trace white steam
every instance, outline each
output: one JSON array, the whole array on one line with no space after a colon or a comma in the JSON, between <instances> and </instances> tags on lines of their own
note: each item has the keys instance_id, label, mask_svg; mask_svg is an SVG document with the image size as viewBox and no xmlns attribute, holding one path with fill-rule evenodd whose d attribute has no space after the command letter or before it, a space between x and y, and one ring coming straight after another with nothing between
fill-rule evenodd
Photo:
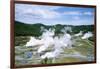
<instances>
[{"instance_id":1,"label":"white steam","mask_svg":"<svg viewBox=\"0 0 100 69\"><path fill-rule=\"evenodd\" d=\"M72 28L70 27L63 27L65 28L60 31L64 33L68 32L72 32Z\"/></svg>"},{"instance_id":2,"label":"white steam","mask_svg":"<svg viewBox=\"0 0 100 69\"><path fill-rule=\"evenodd\" d=\"M37 53L42 55L40 57L41 59L50 58L54 58L58 57L61 53L62 51L63 53L63 49L66 48L72 48L73 43L74 43L72 39L72 36L68 33L67 32L67 31L72 32L72 31L71 27L63 27L65 28L60 31L64 33L59 35L60 36L55 36L55 29L50 29L48 30L43 28L45 27L41 27L41 32L43 32L41 36L39 38L31 37L30 38L29 42L26 42L28 43L24 46L37 46L38 47L37 52ZM83 36L80 38L84 39L88 39L88 38L93 36L94 35L90 32L88 32L83 35L82 31L78 32L80 33L73 35L76 36ZM48 49L49 48L51 47L53 49L48 52L46 52ZM80 56L78 53L77 56ZM43 53L45 54L40 54Z\"/></svg>"},{"instance_id":3,"label":"white steam","mask_svg":"<svg viewBox=\"0 0 100 69\"><path fill-rule=\"evenodd\" d=\"M49 31L44 32L42 36L42 39L46 40L45 41L43 46L40 46L40 47L37 52L40 53L46 50L47 48L52 46L54 50L55 51L48 52L41 56L42 59L47 58L45 57L50 58L54 58L58 56L59 56L59 55L62 51L62 49L66 47L67 48L71 47L69 48L71 48L72 44L71 37L71 35L67 33L64 31L63 30L64 34L62 34L62 36L57 37L59 36L53 37L54 35L54 30L50 31L52 30L47 30Z\"/></svg>"},{"instance_id":4,"label":"white steam","mask_svg":"<svg viewBox=\"0 0 100 69\"><path fill-rule=\"evenodd\" d=\"M83 39L87 39L93 36L92 32L88 32L84 34L82 38Z\"/></svg>"},{"instance_id":5,"label":"white steam","mask_svg":"<svg viewBox=\"0 0 100 69\"><path fill-rule=\"evenodd\" d=\"M25 47L26 46L32 46L43 45L43 41L41 40L39 40L34 37L30 37L30 41L26 43Z\"/></svg>"},{"instance_id":6,"label":"white steam","mask_svg":"<svg viewBox=\"0 0 100 69\"><path fill-rule=\"evenodd\" d=\"M59 56L61 51L60 51L56 49L56 50L49 52L48 52L41 56L42 59L49 58L55 58Z\"/></svg>"},{"instance_id":7,"label":"white steam","mask_svg":"<svg viewBox=\"0 0 100 69\"><path fill-rule=\"evenodd\" d=\"M80 32L74 35L75 36L81 36L82 35L82 31L80 31Z\"/></svg>"},{"instance_id":8,"label":"white steam","mask_svg":"<svg viewBox=\"0 0 100 69\"><path fill-rule=\"evenodd\" d=\"M67 31L71 31L71 29L69 26L68 28L66 27L62 30L63 32L63 34L58 37L59 36L55 36L55 29L48 29L50 30L45 29L42 27L41 26L41 31L43 31L43 33L39 38L41 39L37 39L34 37L30 37L30 41L28 42L27 42L26 46L37 46L38 45L39 46L37 52L38 53L40 53L44 51L49 47L52 47L53 49L53 51L49 52L47 52L43 55L41 57L42 59L47 57L48 58L52 57L51 58L58 56L61 52L63 48L71 48L72 44L71 35L65 32Z\"/></svg>"},{"instance_id":9,"label":"white steam","mask_svg":"<svg viewBox=\"0 0 100 69\"><path fill-rule=\"evenodd\" d=\"M37 52L40 53L43 51L45 51L48 47L53 45L54 43L54 39L53 38L54 34L54 30L48 29L50 30L44 30L46 31L42 34L41 39L43 41L43 45L39 47L39 48Z\"/></svg>"}]
</instances>

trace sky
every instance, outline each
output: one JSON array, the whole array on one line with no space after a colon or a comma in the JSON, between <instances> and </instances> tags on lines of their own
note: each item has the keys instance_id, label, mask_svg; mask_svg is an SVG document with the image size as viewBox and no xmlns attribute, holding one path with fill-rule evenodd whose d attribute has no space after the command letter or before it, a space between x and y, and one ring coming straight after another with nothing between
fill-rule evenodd
<instances>
[{"instance_id":1,"label":"sky","mask_svg":"<svg viewBox=\"0 0 100 69\"><path fill-rule=\"evenodd\" d=\"M67 25L89 25L94 24L94 8L90 8L74 7L62 6L58 6L42 5L34 5L30 4L32 5L28 4L15 4L15 20L18 21L29 24L41 23L47 25L54 25L58 24Z\"/></svg>"}]
</instances>

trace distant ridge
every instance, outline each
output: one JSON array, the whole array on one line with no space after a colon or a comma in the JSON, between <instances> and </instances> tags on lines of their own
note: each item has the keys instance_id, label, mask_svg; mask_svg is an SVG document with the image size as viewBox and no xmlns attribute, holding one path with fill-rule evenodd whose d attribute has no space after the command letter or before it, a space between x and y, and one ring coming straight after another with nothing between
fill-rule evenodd
<instances>
[{"instance_id":1,"label":"distant ridge","mask_svg":"<svg viewBox=\"0 0 100 69\"><path fill-rule=\"evenodd\" d=\"M26 35L31 36L29 35L34 36L39 36L43 33L41 31L41 27L44 27L45 29L54 28L55 30L56 35L57 34L61 33L61 29L63 29L65 27L71 27L73 32L72 34L78 33L80 31L86 32L89 31L93 32L94 28L94 26L92 25L81 25L79 26L67 25L55 24L57 25L45 25L41 23L29 24L24 23L17 21L15 21L15 30L14 28L15 32L14 30L16 36L28 36ZM71 33L70 31L69 33Z\"/></svg>"}]
</instances>

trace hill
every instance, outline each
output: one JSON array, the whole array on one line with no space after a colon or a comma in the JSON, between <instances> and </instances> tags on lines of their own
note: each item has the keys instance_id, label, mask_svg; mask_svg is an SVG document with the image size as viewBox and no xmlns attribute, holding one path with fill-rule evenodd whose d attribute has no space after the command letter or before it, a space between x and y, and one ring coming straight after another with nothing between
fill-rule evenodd
<instances>
[{"instance_id":1,"label":"hill","mask_svg":"<svg viewBox=\"0 0 100 69\"><path fill-rule=\"evenodd\" d=\"M54 28L55 30L55 34L63 33L61 31L61 29L64 29L64 27L71 27L72 28L72 32L68 31L67 32L71 33L69 34L74 34L80 32L78 31L83 31L84 33L89 31L93 32L93 25L82 25L78 26L68 25L63 25L59 24L55 25L45 25L41 23L30 24L26 24L21 22L15 21L15 25L14 29L15 31L14 30L15 36L40 36L42 34L41 29L41 27L44 27L45 29Z\"/></svg>"}]
</instances>

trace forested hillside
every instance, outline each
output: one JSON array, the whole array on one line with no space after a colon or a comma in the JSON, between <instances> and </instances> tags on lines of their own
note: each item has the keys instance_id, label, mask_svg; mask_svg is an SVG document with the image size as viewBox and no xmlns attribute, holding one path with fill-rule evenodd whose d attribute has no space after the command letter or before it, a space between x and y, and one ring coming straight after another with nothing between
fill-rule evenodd
<instances>
[{"instance_id":1,"label":"forested hillside","mask_svg":"<svg viewBox=\"0 0 100 69\"><path fill-rule=\"evenodd\" d=\"M34 36L40 36L42 34L41 27L45 27L43 28L47 29L51 28L55 29L55 34L62 33L61 30L65 27L71 27L72 31L73 32L67 31L68 32L71 34L75 34L81 32L79 31L83 31L83 33L88 32L88 31L93 32L93 25L82 25L78 26L68 25L63 25L59 24L53 25L45 25L41 23L31 24L27 24L16 21L15 22L15 31L14 31L16 36L29 36L27 35L31 36L29 35Z\"/></svg>"}]
</instances>

